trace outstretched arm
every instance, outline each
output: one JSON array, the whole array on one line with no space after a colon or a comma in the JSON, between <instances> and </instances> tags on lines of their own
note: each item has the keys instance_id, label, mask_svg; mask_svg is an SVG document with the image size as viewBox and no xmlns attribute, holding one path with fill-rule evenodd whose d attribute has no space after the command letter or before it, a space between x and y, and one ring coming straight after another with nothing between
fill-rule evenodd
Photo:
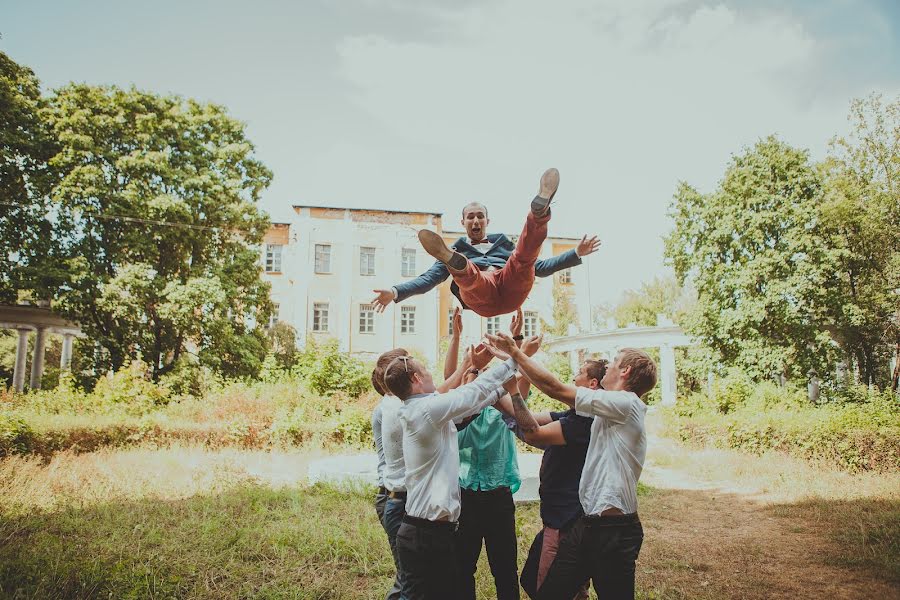
<instances>
[{"instance_id":1,"label":"outstretched arm","mask_svg":"<svg viewBox=\"0 0 900 600\"><path fill-rule=\"evenodd\" d=\"M573 385L569 385L562 382L553 374L518 348L512 338L502 333L495 335L486 335L492 347L497 349L509 355L517 364L520 370L536 387L549 396L566 404L570 407L574 407L577 388Z\"/></svg>"},{"instance_id":2,"label":"outstretched arm","mask_svg":"<svg viewBox=\"0 0 900 600\"><path fill-rule=\"evenodd\" d=\"M455 372L457 367L459 346L462 329L462 320L460 308L456 307L453 314L452 323L452 332L450 340L444 368L444 376L445 380L451 376Z\"/></svg>"},{"instance_id":3,"label":"outstretched arm","mask_svg":"<svg viewBox=\"0 0 900 600\"><path fill-rule=\"evenodd\" d=\"M398 284L389 289L380 289L372 290L377 294L373 300L377 312L383 312L392 301L400 302L411 296L426 293L441 283L449 277L449 272L443 263L437 261L427 271L410 281Z\"/></svg>"}]
</instances>

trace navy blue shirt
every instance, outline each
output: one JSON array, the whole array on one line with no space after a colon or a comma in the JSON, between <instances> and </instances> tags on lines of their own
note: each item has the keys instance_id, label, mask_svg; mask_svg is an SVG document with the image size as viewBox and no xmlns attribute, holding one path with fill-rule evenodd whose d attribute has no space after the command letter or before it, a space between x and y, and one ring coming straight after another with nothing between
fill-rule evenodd
<instances>
[{"instance_id":1,"label":"navy blue shirt","mask_svg":"<svg viewBox=\"0 0 900 600\"><path fill-rule=\"evenodd\" d=\"M579 485L589 443L593 418L577 415L574 409L563 412L551 412L550 416L555 422L559 420L566 445L547 446L541 462L539 495L541 499L540 512L544 525L556 529L560 529L583 513L579 495Z\"/></svg>"}]
</instances>

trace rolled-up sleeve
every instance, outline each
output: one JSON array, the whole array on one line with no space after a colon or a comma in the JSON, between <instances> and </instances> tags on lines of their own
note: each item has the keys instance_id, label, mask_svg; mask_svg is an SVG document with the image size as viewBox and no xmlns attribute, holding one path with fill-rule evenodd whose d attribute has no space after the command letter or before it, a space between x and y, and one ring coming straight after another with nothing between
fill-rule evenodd
<instances>
[{"instance_id":1,"label":"rolled-up sleeve","mask_svg":"<svg viewBox=\"0 0 900 600\"><path fill-rule=\"evenodd\" d=\"M624 423L634 408L634 401L638 397L631 391L609 391L600 389L596 390L579 386L576 392L575 409L580 416L597 416L605 419L613 423Z\"/></svg>"}]
</instances>

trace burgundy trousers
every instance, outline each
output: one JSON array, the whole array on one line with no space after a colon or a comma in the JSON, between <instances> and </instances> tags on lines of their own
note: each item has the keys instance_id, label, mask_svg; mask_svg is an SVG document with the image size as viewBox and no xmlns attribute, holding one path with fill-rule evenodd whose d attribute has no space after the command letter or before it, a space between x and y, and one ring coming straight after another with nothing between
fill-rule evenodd
<instances>
[{"instance_id":1,"label":"burgundy trousers","mask_svg":"<svg viewBox=\"0 0 900 600\"><path fill-rule=\"evenodd\" d=\"M535 279L534 266L547 235L547 225L551 214L538 218L529 210L524 228L512 254L503 268L493 271L482 271L468 259L466 269L459 272L450 271L453 279L459 288L461 298L469 308L481 316L490 317L510 313L519 308L527 298Z\"/></svg>"}]
</instances>

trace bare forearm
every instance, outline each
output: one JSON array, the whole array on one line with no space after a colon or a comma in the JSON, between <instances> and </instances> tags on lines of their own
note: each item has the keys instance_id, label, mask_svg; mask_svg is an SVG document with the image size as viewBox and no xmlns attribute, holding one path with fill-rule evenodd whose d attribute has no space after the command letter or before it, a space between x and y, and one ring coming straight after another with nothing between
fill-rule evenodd
<instances>
[{"instance_id":1,"label":"bare forearm","mask_svg":"<svg viewBox=\"0 0 900 600\"><path fill-rule=\"evenodd\" d=\"M510 396L516 422L525 435L531 432L536 431L539 425L525 403L521 395L517 393Z\"/></svg>"},{"instance_id":2,"label":"bare forearm","mask_svg":"<svg viewBox=\"0 0 900 600\"><path fill-rule=\"evenodd\" d=\"M576 388L562 382L552 373L537 362L520 351L515 351L512 357L518 365L521 372L540 390L549 396L570 406L574 407Z\"/></svg>"},{"instance_id":3,"label":"bare forearm","mask_svg":"<svg viewBox=\"0 0 900 600\"><path fill-rule=\"evenodd\" d=\"M450 338L449 345L444 367L444 376L445 380L452 376L453 373L457 370L458 362L458 356L460 341L460 337L455 335Z\"/></svg>"},{"instance_id":4,"label":"bare forearm","mask_svg":"<svg viewBox=\"0 0 900 600\"><path fill-rule=\"evenodd\" d=\"M456 369L441 385L436 388L439 393L445 393L460 386L463 380L467 367L464 360Z\"/></svg>"}]
</instances>

